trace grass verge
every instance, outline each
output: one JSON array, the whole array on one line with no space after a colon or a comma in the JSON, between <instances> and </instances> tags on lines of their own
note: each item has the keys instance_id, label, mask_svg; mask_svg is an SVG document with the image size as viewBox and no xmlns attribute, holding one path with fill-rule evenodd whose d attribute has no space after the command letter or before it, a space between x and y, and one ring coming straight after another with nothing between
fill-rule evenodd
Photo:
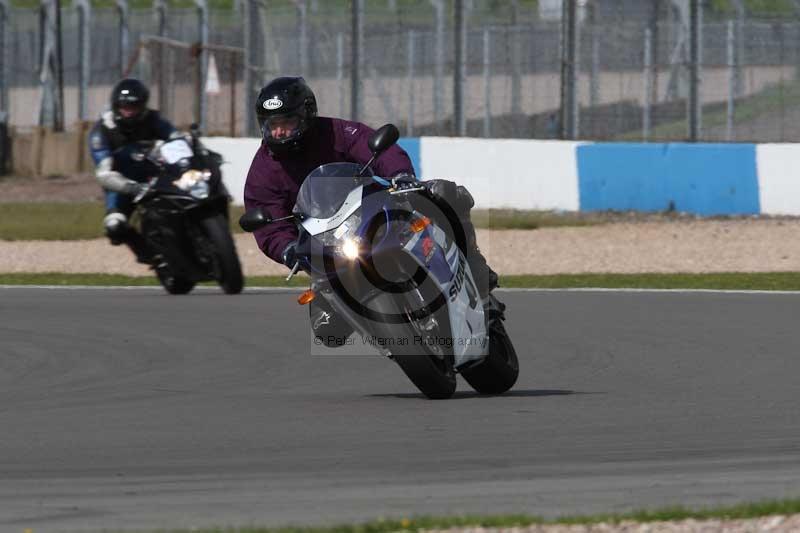
<instances>
[{"instance_id":1,"label":"grass verge","mask_svg":"<svg viewBox=\"0 0 800 533\"><path fill-rule=\"evenodd\" d=\"M105 213L104 206L97 202L57 203L52 202L0 203L0 240L14 241L23 240L75 240L99 238L103 237L102 221ZM533 229L547 227L578 226L594 225L612 220L607 214L503 209L491 209L487 210L474 210L472 216L476 227L494 229ZM242 233L237 221L244 211L243 206L230 206L230 229L235 233Z\"/></svg>"},{"instance_id":2,"label":"grass verge","mask_svg":"<svg viewBox=\"0 0 800 533\"><path fill-rule=\"evenodd\" d=\"M698 274L681 273L675 274L648 273L644 274L572 274L501 276L501 286L509 288L624 288L647 289L702 289L725 290L778 290L795 291L800 290L800 272L741 273L729 272Z\"/></svg>"},{"instance_id":3,"label":"grass verge","mask_svg":"<svg viewBox=\"0 0 800 533\"><path fill-rule=\"evenodd\" d=\"M723 273L701 274L576 274L501 276L501 286L507 288L623 288L650 289L687 289L800 291L800 272L780 272L776 273ZM107 274L14 273L0 275L0 285L47 285L124 286L158 286L155 276L130 276ZM300 274L287 283L284 276L251 276L246 279L246 287L308 287L308 278ZM214 286L213 281L200 284Z\"/></svg>"},{"instance_id":4,"label":"grass verge","mask_svg":"<svg viewBox=\"0 0 800 533\"><path fill-rule=\"evenodd\" d=\"M567 516L549 520L537 516L523 515L439 517L418 517L395 520L381 520L355 525L341 525L325 527L304 527L258 528L259 527L191 529L194 533L387 533L472 527L487 527L500 528L523 527L531 525L619 523L625 521L643 522L674 521L690 519L700 520L723 519L751 519L774 515L787 515L800 513L800 499L768 501L713 508L695 509L684 507L673 507L620 514L610 514ZM189 530L168 530L172 533L181 533Z\"/></svg>"}]
</instances>

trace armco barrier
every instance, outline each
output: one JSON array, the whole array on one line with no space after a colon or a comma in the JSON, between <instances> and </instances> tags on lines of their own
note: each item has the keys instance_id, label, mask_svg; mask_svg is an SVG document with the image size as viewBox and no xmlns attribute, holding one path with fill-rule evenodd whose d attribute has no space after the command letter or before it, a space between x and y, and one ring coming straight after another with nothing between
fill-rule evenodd
<instances>
[{"instance_id":1,"label":"armco barrier","mask_svg":"<svg viewBox=\"0 0 800 533\"><path fill-rule=\"evenodd\" d=\"M678 211L702 215L781 214L800 215L800 144L766 145L740 144L697 144L587 143L560 141L423 137L401 139L400 144L409 154L419 175L424 179L437 178L451 179L466 186L476 199L476 208L549 209L575 211L607 210ZM243 188L248 168L259 145L259 138L208 138L203 141L212 149L222 153L227 163L223 168L224 179L237 204L243 203Z\"/></svg>"}]
</instances>

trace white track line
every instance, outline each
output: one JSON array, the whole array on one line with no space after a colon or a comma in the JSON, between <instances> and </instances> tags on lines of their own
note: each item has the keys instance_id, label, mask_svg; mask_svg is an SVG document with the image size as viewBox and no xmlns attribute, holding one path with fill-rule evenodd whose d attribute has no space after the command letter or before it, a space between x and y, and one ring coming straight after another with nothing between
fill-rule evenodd
<instances>
[{"instance_id":1,"label":"white track line","mask_svg":"<svg viewBox=\"0 0 800 533\"><path fill-rule=\"evenodd\" d=\"M128 290L133 291L137 290L152 291L165 291L161 286L130 286L76 285L0 285L0 289L34 289L57 290ZM300 287L256 287L246 287L243 291L250 292L273 292L302 291L307 289ZM207 286L201 286L192 288L192 292L197 291L201 291L205 292L209 291L218 292L222 295L222 291L219 287Z\"/></svg>"},{"instance_id":2,"label":"white track line","mask_svg":"<svg viewBox=\"0 0 800 533\"><path fill-rule=\"evenodd\" d=\"M604 288L497 288L495 292L540 292L544 293L559 292L595 292L604 293L608 292L633 293L698 293L721 294L766 295L800 295L800 291L740 290L692 289ZM126 290L163 291L163 287L157 286L96 286L74 285L0 285L0 289L34 289L57 290ZM249 293L272 292L300 292L307 289L302 287L254 287L245 287L244 291ZM208 291L221 293L221 288L210 286L195 287L193 291Z\"/></svg>"}]
</instances>

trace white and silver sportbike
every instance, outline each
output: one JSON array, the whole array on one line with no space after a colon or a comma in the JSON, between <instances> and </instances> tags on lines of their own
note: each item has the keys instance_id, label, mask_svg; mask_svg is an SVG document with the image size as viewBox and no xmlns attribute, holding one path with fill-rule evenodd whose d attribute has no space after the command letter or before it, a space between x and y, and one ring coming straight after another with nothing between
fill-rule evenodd
<instances>
[{"instance_id":1,"label":"white and silver sportbike","mask_svg":"<svg viewBox=\"0 0 800 533\"><path fill-rule=\"evenodd\" d=\"M399 138L397 127L388 124L375 132L368 142L374 158L368 164L334 163L321 166L310 173L301 186L292 215L278 220L292 219L298 226L297 262L289 278L301 268L311 277L311 288L298 299L304 304L315 298L324 298L362 338L397 363L423 394L432 399L449 398L455 393L457 372L480 394L500 394L510 389L518 378L518 360L512 343L504 327L504 307L491 295L487 306L482 304L464 253L464 234L453 213L438 206L422 193L424 188L410 184L400 185L373 176L368 165ZM274 221L260 209L246 211L239 223L245 231L253 231Z\"/></svg>"}]
</instances>

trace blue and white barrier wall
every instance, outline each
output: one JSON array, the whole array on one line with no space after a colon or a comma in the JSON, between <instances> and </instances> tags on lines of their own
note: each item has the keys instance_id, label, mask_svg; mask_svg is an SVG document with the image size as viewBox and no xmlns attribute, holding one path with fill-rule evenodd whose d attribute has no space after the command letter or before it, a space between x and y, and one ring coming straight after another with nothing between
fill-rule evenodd
<instances>
[{"instance_id":1,"label":"blue and white barrier wall","mask_svg":"<svg viewBox=\"0 0 800 533\"><path fill-rule=\"evenodd\" d=\"M418 174L424 179L447 178L464 185L472 192L478 208L550 209L574 211L611 210L661 211L670 209L707 216L745 214L800 215L800 144L593 143L539 140L422 137L401 139L400 144L411 156ZM245 176L261 140L253 138L208 138L203 141L212 149L223 154L227 164L223 167L224 178L237 204L242 204Z\"/></svg>"}]
</instances>

